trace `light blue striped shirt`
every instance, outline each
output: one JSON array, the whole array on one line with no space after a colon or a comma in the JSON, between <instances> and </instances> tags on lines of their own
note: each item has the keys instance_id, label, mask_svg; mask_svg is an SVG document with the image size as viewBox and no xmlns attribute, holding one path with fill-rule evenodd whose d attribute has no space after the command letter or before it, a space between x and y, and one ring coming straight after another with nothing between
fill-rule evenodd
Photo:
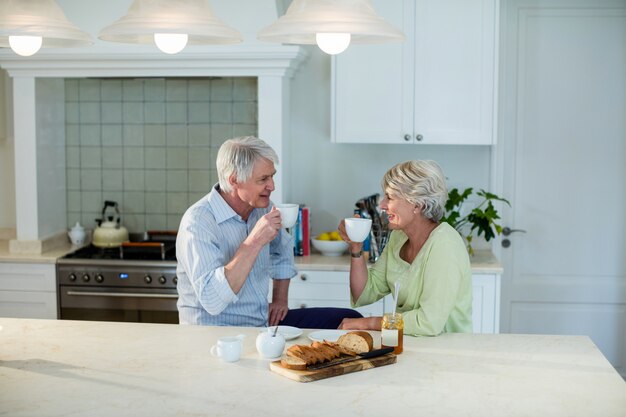
<instances>
[{"instance_id":1,"label":"light blue striped shirt","mask_svg":"<svg viewBox=\"0 0 626 417\"><path fill-rule=\"evenodd\" d=\"M268 298L270 279L289 279L296 275L293 252L293 238L282 228L277 237L261 250L246 281L237 295L233 292L225 276L224 267L232 258L239 247L254 227L258 219L269 212L270 208L254 209L246 222L232 209L219 193L215 185L211 192L189 208L181 220L176 243L178 290L179 297L177 303L180 324L239 326L266 326L268 322Z\"/></svg>"}]
</instances>

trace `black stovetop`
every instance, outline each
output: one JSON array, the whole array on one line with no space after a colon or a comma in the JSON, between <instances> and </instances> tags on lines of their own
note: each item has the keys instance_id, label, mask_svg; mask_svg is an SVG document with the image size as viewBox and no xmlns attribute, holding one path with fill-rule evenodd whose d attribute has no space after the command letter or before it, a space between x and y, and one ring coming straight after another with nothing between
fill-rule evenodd
<instances>
[{"instance_id":1,"label":"black stovetop","mask_svg":"<svg viewBox=\"0 0 626 417\"><path fill-rule=\"evenodd\" d=\"M70 253L63 257L65 259L81 259L104 260L155 260L176 261L175 245L172 241L164 244L163 256L161 248L149 247L128 247L100 248L92 245L81 248L74 252Z\"/></svg>"}]
</instances>

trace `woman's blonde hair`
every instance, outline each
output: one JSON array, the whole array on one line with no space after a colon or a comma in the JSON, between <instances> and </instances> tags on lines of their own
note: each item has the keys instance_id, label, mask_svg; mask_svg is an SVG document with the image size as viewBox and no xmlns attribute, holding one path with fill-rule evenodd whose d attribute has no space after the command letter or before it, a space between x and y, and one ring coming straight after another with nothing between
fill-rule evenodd
<instances>
[{"instance_id":1,"label":"woman's blonde hair","mask_svg":"<svg viewBox=\"0 0 626 417\"><path fill-rule=\"evenodd\" d=\"M440 167L435 161L429 160L416 160L399 163L387 171L383 177L381 184L383 191L389 195L402 198L420 207L423 215L427 218L437 222L442 218L445 208L445 204L448 198L448 193L444 175Z\"/></svg>"}]
</instances>

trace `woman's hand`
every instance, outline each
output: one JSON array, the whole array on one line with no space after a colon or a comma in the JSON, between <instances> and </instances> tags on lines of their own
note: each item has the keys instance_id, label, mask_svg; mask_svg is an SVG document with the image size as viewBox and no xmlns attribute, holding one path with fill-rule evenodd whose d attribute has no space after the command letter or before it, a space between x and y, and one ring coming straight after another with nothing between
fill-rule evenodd
<instances>
[{"instance_id":1,"label":"woman's hand","mask_svg":"<svg viewBox=\"0 0 626 417\"><path fill-rule=\"evenodd\" d=\"M382 317L368 317L366 318L344 318L337 329L350 330L381 330Z\"/></svg>"},{"instance_id":2,"label":"woman's hand","mask_svg":"<svg viewBox=\"0 0 626 417\"><path fill-rule=\"evenodd\" d=\"M350 241L346 231L345 225L345 221L343 218L338 225L338 231L342 239L349 244L350 252L355 253L361 251L363 246L363 242L354 242ZM353 216L356 218L361 218L357 213Z\"/></svg>"}]
</instances>

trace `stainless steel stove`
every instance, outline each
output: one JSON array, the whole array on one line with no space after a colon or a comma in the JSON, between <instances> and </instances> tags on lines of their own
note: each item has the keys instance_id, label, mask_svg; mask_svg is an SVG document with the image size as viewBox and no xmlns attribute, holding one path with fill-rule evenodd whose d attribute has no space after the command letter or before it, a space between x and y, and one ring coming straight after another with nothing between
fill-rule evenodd
<instances>
[{"instance_id":1,"label":"stainless steel stove","mask_svg":"<svg viewBox=\"0 0 626 417\"><path fill-rule=\"evenodd\" d=\"M138 237L131 235L131 242L125 243L120 247L103 249L92 246L82 248L59 259L57 263L57 288L59 312L59 319L164 323L178 323L176 282L175 232L148 232Z\"/></svg>"}]
</instances>

